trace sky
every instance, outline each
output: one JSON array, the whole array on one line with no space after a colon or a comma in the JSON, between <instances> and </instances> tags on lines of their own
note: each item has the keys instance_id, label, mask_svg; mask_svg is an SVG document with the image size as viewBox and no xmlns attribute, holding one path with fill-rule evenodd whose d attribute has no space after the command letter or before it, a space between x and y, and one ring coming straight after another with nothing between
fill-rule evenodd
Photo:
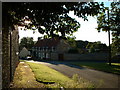
<instances>
[{"instance_id":1,"label":"sky","mask_svg":"<svg viewBox=\"0 0 120 90\"><path fill-rule=\"evenodd\" d=\"M96 30L97 26L97 21L96 17L94 17L88 16L88 21L85 21L81 18L79 18L73 14L75 13L71 11L69 14L70 17L71 15L71 17L76 19L81 25L77 32L76 32L72 35L76 37L76 40L91 41L89 42L102 41L100 42L107 44L108 46L108 32L100 32L100 33ZM33 31L32 30L28 30L24 31L25 30L19 30L19 33L20 39L24 37L33 37L35 42L36 40L37 42L37 38L42 36L42 34L41 34L36 30L34 34L33 35ZM105 6L108 7L110 4L110 2L105 2ZM98 1L100 0L96 0L94 1ZM112 36L111 37L112 39ZM112 40L111 41L112 43Z\"/></svg>"}]
</instances>

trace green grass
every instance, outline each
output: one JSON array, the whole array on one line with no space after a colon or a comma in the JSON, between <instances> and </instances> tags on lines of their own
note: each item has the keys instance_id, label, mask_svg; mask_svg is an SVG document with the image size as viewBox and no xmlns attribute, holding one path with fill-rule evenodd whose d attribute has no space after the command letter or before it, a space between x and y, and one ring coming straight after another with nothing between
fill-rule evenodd
<instances>
[{"instance_id":1,"label":"green grass","mask_svg":"<svg viewBox=\"0 0 120 90\"><path fill-rule=\"evenodd\" d=\"M108 63L102 63L88 62L78 62L76 63L72 62L72 64L77 65L83 67L85 67L98 70L111 73L116 74L120 74L120 63L111 63L111 65L110 67Z\"/></svg>"},{"instance_id":2,"label":"green grass","mask_svg":"<svg viewBox=\"0 0 120 90\"><path fill-rule=\"evenodd\" d=\"M82 79L80 79L74 75L72 79L55 70L48 67L44 65L35 63L27 62L31 68L34 74L37 81L44 82L56 82L53 84L46 84L46 87L53 88L58 88L62 87L67 88L92 88L94 87L93 84L92 84L89 82ZM77 78L78 80L75 79Z\"/></svg>"},{"instance_id":3,"label":"green grass","mask_svg":"<svg viewBox=\"0 0 120 90\"><path fill-rule=\"evenodd\" d=\"M18 61L22 62L26 62L26 60L21 60L21 59Z\"/></svg>"}]
</instances>

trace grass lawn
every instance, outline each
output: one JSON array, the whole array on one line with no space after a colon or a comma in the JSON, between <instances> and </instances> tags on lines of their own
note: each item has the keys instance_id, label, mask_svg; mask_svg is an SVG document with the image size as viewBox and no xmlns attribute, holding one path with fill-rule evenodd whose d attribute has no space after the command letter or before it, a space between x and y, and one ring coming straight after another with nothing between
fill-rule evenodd
<instances>
[{"instance_id":1,"label":"grass lawn","mask_svg":"<svg viewBox=\"0 0 120 90\"><path fill-rule=\"evenodd\" d=\"M111 65L110 67L108 63L106 63L92 62L75 62L77 63L73 62L71 64L77 65L83 67L85 67L98 70L107 72L115 74L120 74L120 63L111 63Z\"/></svg>"},{"instance_id":2,"label":"grass lawn","mask_svg":"<svg viewBox=\"0 0 120 90\"><path fill-rule=\"evenodd\" d=\"M26 60L19 59L21 60L18 61L22 62L26 62Z\"/></svg>"},{"instance_id":3,"label":"grass lawn","mask_svg":"<svg viewBox=\"0 0 120 90\"><path fill-rule=\"evenodd\" d=\"M30 69L28 64L24 62L20 62L18 65L18 66L15 71L13 82L11 82L11 84L10 88L16 88L14 89L19 88L45 88L44 84L37 82L34 76L34 74L33 74L31 69Z\"/></svg>"},{"instance_id":4,"label":"grass lawn","mask_svg":"<svg viewBox=\"0 0 120 90\"><path fill-rule=\"evenodd\" d=\"M47 86L45 87L52 88L58 88L62 87L67 88L94 88L93 84L87 81L88 80L83 80L81 77L80 79L76 73L73 77L74 78L70 78L55 70L50 68L49 67L42 64L32 63L30 62L26 62L31 68L34 74L37 81L45 83L50 83L52 84L44 84Z\"/></svg>"}]
</instances>

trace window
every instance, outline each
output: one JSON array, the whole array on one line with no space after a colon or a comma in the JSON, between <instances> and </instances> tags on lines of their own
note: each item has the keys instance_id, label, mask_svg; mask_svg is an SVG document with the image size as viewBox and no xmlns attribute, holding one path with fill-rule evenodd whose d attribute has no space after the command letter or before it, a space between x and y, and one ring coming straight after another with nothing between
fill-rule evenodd
<instances>
[{"instance_id":1,"label":"window","mask_svg":"<svg viewBox=\"0 0 120 90\"><path fill-rule=\"evenodd\" d=\"M46 47L44 47L44 51L46 51Z\"/></svg>"},{"instance_id":2,"label":"window","mask_svg":"<svg viewBox=\"0 0 120 90\"><path fill-rule=\"evenodd\" d=\"M39 50L40 52L40 48L39 46Z\"/></svg>"},{"instance_id":3,"label":"window","mask_svg":"<svg viewBox=\"0 0 120 90\"><path fill-rule=\"evenodd\" d=\"M34 47L32 47L32 50L34 50Z\"/></svg>"},{"instance_id":4,"label":"window","mask_svg":"<svg viewBox=\"0 0 120 90\"><path fill-rule=\"evenodd\" d=\"M48 51L48 47L46 47L46 51Z\"/></svg>"},{"instance_id":5,"label":"window","mask_svg":"<svg viewBox=\"0 0 120 90\"><path fill-rule=\"evenodd\" d=\"M44 47L43 46L42 51L44 51Z\"/></svg>"},{"instance_id":6,"label":"window","mask_svg":"<svg viewBox=\"0 0 120 90\"><path fill-rule=\"evenodd\" d=\"M37 52L37 47L35 49Z\"/></svg>"},{"instance_id":7,"label":"window","mask_svg":"<svg viewBox=\"0 0 120 90\"><path fill-rule=\"evenodd\" d=\"M42 57L44 58L45 57L45 53L42 53Z\"/></svg>"},{"instance_id":8,"label":"window","mask_svg":"<svg viewBox=\"0 0 120 90\"><path fill-rule=\"evenodd\" d=\"M40 50L41 52L41 48L40 46Z\"/></svg>"},{"instance_id":9,"label":"window","mask_svg":"<svg viewBox=\"0 0 120 90\"><path fill-rule=\"evenodd\" d=\"M49 53L46 53L46 58L49 58Z\"/></svg>"},{"instance_id":10,"label":"window","mask_svg":"<svg viewBox=\"0 0 120 90\"><path fill-rule=\"evenodd\" d=\"M52 47L52 51L55 51L55 47Z\"/></svg>"},{"instance_id":11,"label":"window","mask_svg":"<svg viewBox=\"0 0 120 90\"><path fill-rule=\"evenodd\" d=\"M39 53L39 57L41 57L41 53Z\"/></svg>"}]
</instances>

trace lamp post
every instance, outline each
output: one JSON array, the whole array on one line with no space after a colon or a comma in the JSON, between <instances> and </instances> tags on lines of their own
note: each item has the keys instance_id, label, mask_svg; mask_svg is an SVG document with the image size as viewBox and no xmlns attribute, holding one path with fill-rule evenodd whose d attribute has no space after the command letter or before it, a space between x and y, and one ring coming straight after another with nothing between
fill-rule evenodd
<instances>
[{"instance_id":1,"label":"lamp post","mask_svg":"<svg viewBox=\"0 0 120 90\"><path fill-rule=\"evenodd\" d=\"M108 35L109 47L109 65L111 65L111 50L110 39L110 28L107 29L109 29L108 31ZM107 10L108 18L108 26L109 28L109 6L108 8L108 12Z\"/></svg>"}]
</instances>

